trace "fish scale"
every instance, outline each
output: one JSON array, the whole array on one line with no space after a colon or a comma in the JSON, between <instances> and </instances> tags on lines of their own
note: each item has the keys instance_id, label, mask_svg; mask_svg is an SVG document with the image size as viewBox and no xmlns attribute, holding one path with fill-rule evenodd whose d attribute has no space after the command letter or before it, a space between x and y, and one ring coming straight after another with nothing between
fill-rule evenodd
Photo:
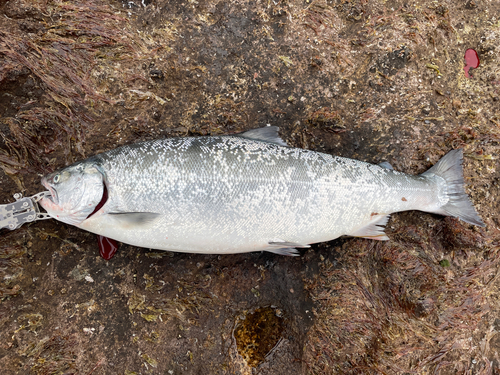
<instances>
[{"instance_id":1,"label":"fish scale","mask_svg":"<svg viewBox=\"0 0 500 375\"><path fill-rule=\"evenodd\" d=\"M275 126L231 136L192 137L164 139L125 146L98 155L45 177L42 182L57 198L46 197L40 202L50 215L84 229L125 243L148 248L200 253L232 253L264 250L293 255L295 247L306 247L310 244L329 240L345 235L387 240L383 228L392 212L418 210L454 216L477 225L483 225L463 189L461 166L462 155L460 151L452 151L430 170L419 176L411 176L388 168L359 161L307 150L284 146ZM101 208L89 216L90 212L80 210L70 187L76 177L85 182L90 181L85 202L100 202L105 185L108 199ZM66 211L60 209L66 200Z\"/></svg>"}]
</instances>

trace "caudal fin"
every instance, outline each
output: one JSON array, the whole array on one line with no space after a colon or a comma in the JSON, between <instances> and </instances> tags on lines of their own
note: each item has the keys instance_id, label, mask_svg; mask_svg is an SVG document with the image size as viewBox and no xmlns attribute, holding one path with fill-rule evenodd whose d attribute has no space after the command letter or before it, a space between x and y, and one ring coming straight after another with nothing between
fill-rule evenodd
<instances>
[{"instance_id":1,"label":"caudal fin","mask_svg":"<svg viewBox=\"0 0 500 375\"><path fill-rule=\"evenodd\" d=\"M485 225L475 210L473 205L464 189L464 182L462 166L463 158L463 149L457 149L449 152L442 158L431 168L422 174L422 176L429 176L436 175L441 177L446 181L447 189L447 193L449 200L437 213L458 218L468 223L479 226L484 227Z\"/></svg>"}]
</instances>

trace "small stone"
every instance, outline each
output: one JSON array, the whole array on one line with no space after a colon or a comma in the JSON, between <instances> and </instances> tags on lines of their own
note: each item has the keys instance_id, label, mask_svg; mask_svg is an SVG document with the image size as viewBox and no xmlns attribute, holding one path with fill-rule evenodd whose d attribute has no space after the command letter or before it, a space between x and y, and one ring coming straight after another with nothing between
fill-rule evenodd
<instances>
[{"instance_id":1,"label":"small stone","mask_svg":"<svg viewBox=\"0 0 500 375\"><path fill-rule=\"evenodd\" d=\"M86 275L88 276L85 276L85 280L88 282L94 282L94 280L90 275Z\"/></svg>"}]
</instances>

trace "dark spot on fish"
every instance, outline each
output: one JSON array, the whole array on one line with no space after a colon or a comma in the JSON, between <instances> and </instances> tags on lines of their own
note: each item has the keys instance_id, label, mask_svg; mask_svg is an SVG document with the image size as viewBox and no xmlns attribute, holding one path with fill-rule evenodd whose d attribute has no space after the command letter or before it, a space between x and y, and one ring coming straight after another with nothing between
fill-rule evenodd
<instances>
[{"instance_id":1,"label":"dark spot on fish","mask_svg":"<svg viewBox=\"0 0 500 375\"><path fill-rule=\"evenodd\" d=\"M404 197L403 196L401 200L405 202L408 200Z\"/></svg>"},{"instance_id":2,"label":"dark spot on fish","mask_svg":"<svg viewBox=\"0 0 500 375\"><path fill-rule=\"evenodd\" d=\"M372 217L378 215L378 213L376 212L372 212L370 215L370 217Z\"/></svg>"},{"instance_id":3,"label":"dark spot on fish","mask_svg":"<svg viewBox=\"0 0 500 375\"><path fill-rule=\"evenodd\" d=\"M98 234L98 238L99 252L101 257L106 260L110 260L115 254L118 249L119 245L117 241L113 239L99 235Z\"/></svg>"}]
</instances>

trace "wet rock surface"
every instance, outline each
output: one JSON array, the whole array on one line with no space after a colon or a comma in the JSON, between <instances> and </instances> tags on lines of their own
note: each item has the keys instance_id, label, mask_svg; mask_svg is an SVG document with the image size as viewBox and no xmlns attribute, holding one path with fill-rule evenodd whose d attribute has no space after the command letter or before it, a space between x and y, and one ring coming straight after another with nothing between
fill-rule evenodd
<instances>
[{"instance_id":1,"label":"wet rock surface","mask_svg":"<svg viewBox=\"0 0 500 375\"><path fill-rule=\"evenodd\" d=\"M39 176L91 155L129 143L161 137L233 133L270 124L279 126L282 137L291 145L377 163L385 161L405 173L422 173L452 148L464 147L466 187L487 228L474 228L456 220L417 212L394 214L387 227L388 243L342 238L301 251L301 258L262 253L221 256L162 252L122 245L110 262L99 257L96 236L55 221L36 222L15 231L0 231L0 366L3 374L131 374L432 373L495 373L499 368L499 201L499 117L500 77L498 51L500 8L496 3L324 1L80 1L70 2L10 0L0 2L0 164L1 204L11 202L14 192L30 195L42 190ZM466 78L464 56L469 47L478 52L481 64Z\"/></svg>"}]
</instances>

